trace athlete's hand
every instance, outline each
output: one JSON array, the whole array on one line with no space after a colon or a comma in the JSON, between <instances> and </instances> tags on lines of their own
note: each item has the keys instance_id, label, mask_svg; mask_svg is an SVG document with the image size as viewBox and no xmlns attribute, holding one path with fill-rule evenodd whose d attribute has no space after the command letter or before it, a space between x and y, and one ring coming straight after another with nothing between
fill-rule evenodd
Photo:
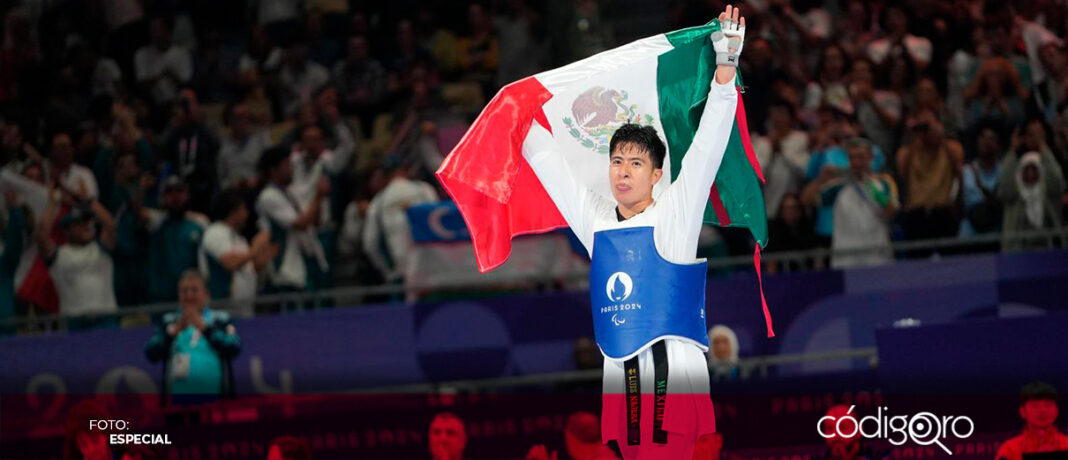
<instances>
[{"instance_id":1,"label":"athlete's hand","mask_svg":"<svg viewBox=\"0 0 1068 460\"><path fill-rule=\"evenodd\" d=\"M716 64L734 67L738 67L738 60L743 47L745 31L745 18L739 16L739 9L728 5L723 13L719 15L721 30L713 33L710 38L716 53Z\"/></svg>"}]
</instances>

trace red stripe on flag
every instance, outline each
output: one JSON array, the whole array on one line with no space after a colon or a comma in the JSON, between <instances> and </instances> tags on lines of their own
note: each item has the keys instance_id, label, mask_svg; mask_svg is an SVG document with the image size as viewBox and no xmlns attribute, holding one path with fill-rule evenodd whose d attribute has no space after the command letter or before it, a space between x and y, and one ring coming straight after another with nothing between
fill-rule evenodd
<instances>
[{"instance_id":1,"label":"red stripe on flag","mask_svg":"<svg viewBox=\"0 0 1068 460\"><path fill-rule=\"evenodd\" d=\"M436 175L446 191L456 203L471 234L477 264L480 272L484 273L504 263L510 255L512 238L519 235L545 232L566 226L566 222L522 155L522 146L534 119L547 128L549 124L540 107L553 96L537 79L529 77L506 86L493 98L442 164Z\"/></svg>"},{"instance_id":2,"label":"red stripe on flag","mask_svg":"<svg viewBox=\"0 0 1068 460\"><path fill-rule=\"evenodd\" d=\"M760 245L755 243L754 262L755 269L757 274L763 312L766 324L767 333L767 337L770 338L775 336L772 325L772 320L765 296L762 279L760 253Z\"/></svg>"},{"instance_id":3,"label":"red stripe on flag","mask_svg":"<svg viewBox=\"0 0 1068 460\"><path fill-rule=\"evenodd\" d=\"M538 122L540 126L547 130L552 135L552 128L550 124L547 119L547 115L545 114L543 109L540 106L534 113L534 120Z\"/></svg>"},{"instance_id":4,"label":"red stripe on flag","mask_svg":"<svg viewBox=\"0 0 1068 460\"><path fill-rule=\"evenodd\" d=\"M744 151L753 169L762 183L767 183L762 174L762 171L752 146L747 123L747 119L742 95L739 89L738 94L738 100L736 112L736 119Z\"/></svg>"},{"instance_id":5,"label":"red stripe on flag","mask_svg":"<svg viewBox=\"0 0 1068 460\"><path fill-rule=\"evenodd\" d=\"M731 221L722 201L715 184L713 184L710 193L709 199L712 205L720 226L725 226L729 225Z\"/></svg>"}]
</instances>

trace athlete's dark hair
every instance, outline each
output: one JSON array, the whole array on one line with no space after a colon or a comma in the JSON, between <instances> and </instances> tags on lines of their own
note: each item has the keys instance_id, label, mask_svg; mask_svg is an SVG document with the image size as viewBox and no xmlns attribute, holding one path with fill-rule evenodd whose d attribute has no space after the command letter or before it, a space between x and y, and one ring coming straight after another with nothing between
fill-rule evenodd
<instances>
[{"instance_id":1,"label":"athlete's dark hair","mask_svg":"<svg viewBox=\"0 0 1068 460\"><path fill-rule=\"evenodd\" d=\"M627 123L619 127L613 135L610 141L609 152L615 152L618 145L625 143L631 143L648 153L654 167L658 169L662 168L665 155L666 155L666 147L657 134L656 129L651 126L644 126L632 123Z\"/></svg>"}]
</instances>

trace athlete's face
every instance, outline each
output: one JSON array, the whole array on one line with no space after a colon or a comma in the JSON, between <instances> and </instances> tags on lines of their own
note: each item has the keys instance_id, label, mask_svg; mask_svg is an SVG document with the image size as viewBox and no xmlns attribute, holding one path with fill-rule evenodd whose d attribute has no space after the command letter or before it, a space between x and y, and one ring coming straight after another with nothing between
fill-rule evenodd
<instances>
[{"instance_id":1,"label":"athlete's face","mask_svg":"<svg viewBox=\"0 0 1068 460\"><path fill-rule=\"evenodd\" d=\"M663 173L662 169L655 167L647 150L633 143L628 142L617 145L615 150L611 153L609 174L613 197L620 204L628 208L637 203L651 199L653 187L660 179Z\"/></svg>"},{"instance_id":2,"label":"athlete's face","mask_svg":"<svg viewBox=\"0 0 1068 460\"><path fill-rule=\"evenodd\" d=\"M467 439L465 429L463 424L459 419L439 417L434 419L430 426L429 433L429 446L433 459L460 459L465 448Z\"/></svg>"},{"instance_id":3,"label":"athlete's face","mask_svg":"<svg viewBox=\"0 0 1068 460\"><path fill-rule=\"evenodd\" d=\"M1046 399L1036 399L1028 401L1020 406L1020 414L1029 427L1041 429L1051 426L1055 421L1059 413L1058 407L1054 401Z\"/></svg>"}]
</instances>

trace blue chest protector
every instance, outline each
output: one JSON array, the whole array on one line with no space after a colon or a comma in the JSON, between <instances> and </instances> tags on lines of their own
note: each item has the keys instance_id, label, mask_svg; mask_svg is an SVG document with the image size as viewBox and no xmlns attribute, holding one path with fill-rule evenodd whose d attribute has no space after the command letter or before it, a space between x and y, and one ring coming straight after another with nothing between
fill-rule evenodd
<instances>
[{"instance_id":1,"label":"blue chest protector","mask_svg":"<svg viewBox=\"0 0 1068 460\"><path fill-rule=\"evenodd\" d=\"M653 227L636 227L595 232L590 275L591 306L596 341L605 355L613 359L627 359L659 337L672 336L687 338L705 347L709 346L704 312L707 269L705 263L681 264L669 262L660 255L654 244Z\"/></svg>"}]
</instances>

